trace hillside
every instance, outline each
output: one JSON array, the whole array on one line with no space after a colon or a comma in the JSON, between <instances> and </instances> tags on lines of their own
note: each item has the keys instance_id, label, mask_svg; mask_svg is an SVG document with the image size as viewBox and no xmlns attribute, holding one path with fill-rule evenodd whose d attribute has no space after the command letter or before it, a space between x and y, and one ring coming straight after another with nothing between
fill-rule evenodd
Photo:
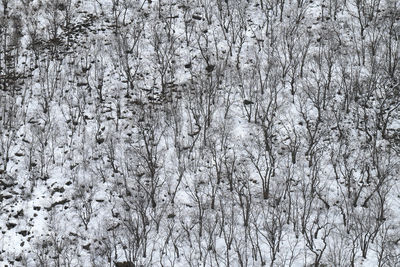
<instances>
[{"instance_id":1,"label":"hillside","mask_svg":"<svg viewBox=\"0 0 400 267\"><path fill-rule=\"evenodd\" d=\"M400 4L395 0L224 0L140 0L1 0L0 6L0 266L178 266L400 266L400 175Z\"/></svg>"}]
</instances>

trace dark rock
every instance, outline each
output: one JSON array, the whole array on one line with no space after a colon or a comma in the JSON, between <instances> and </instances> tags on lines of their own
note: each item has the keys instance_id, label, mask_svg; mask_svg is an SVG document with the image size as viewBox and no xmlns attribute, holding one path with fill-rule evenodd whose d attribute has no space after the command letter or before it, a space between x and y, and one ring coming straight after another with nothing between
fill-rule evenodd
<instances>
[{"instance_id":1,"label":"dark rock","mask_svg":"<svg viewBox=\"0 0 400 267\"><path fill-rule=\"evenodd\" d=\"M133 263L129 261L124 261L126 262L114 262L116 267L135 267L134 263Z\"/></svg>"},{"instance_id":2,"label":"dark rock","mask_svg":"<svg viewBox=\"0 0 400 267\"><path fill-rule=\"evenodd\" d=\"M29 235L29 231L23 230L21 231L19 231L18 234L19 234L25 237L25 236Z\"/></svg>"},{"instance_id":3,"label":"dark rock","mask_svg":"<svg viewBox=\"0 0 400 267\"><path fill-rule=\"evenodd\" d=\"M85 82L79 82L81 83L77 83L78 88L79 87L83 87L89 85Z\"/></svg>"},{"instance_id":4,"label":"dark rock","mask_svg":"<svg viewBox=\"0 0 400 267\"><path fill-rule=\"evenodd\" d=\"M100 138L96 138L96 140L99 145L103 143L105 140L104 138L98 137Z\"/></svg>"},{"instance_id":5,"label":"dark rock","mask_svg":"<svg viewBox=\"0 0 400 267\"><path fill-rule=\"evenodd\" d=\"M56 187L55 189L54 187L52 194L50 195L54 195L56 193L64 193L65 191L66 190L62 187Z\"/></svg>"},{"instance_id":6,"label":"dark rock","mask_svg":"<svg viewBox=\"0 0 400 267\"><path fill-rule=\"evenodd\" d=\"M203 18L201 16L193 14L192 17L193 19L198 20L202 20Z\"/></svg>"},{"instance_id":7,"label":"dark rock","mask_svg":"<svg viewBox=\"0 0 400 267\"><path fill-rule=\"evenodd\" d=\"M48 211L49 211L53 209L55 207L59 205L63 205L71 201L67 199L64 199L53 203L50 207L44 208Z\"/></svg>"},{"instance_id":8,"label":"dark rock","mask_svg":"<svg viewBox=\"0 0 400 267\"><path fill-rule=\"evenodd\" d=\"M16 181L11 177L7 176L6 179L0 180L0 186L1 186L3 190L9 188L14 187L12 186L16 185Z\"/></svg>"},{"instance_id":9,"label":"dark rock","mask_svg":"<svg viewBox=\"0 0 400 267\"><path fill-rule=\"evenodd\" d=\"M209 65L206 67L206 71L210 73L215 69L215 65Z\"/></svg>"},{"instance_id":10,"label":"dark rock","mask_svg":"<svg viewBox=\"0 0 400 267\"><path fill-rule=\"evenodd\" d=\"M250 105L255 103L249 100L244 100L243 103L245 105Z\"/></svg>"},{"instance_id":11,"label":"dark rock","mask_svg":"<svg viewBox=\"0 0 400 267\"><path fill-rule=\"evenodd\" d=\"M24 215L24 212L21 208L21 210L17 212L17 214L12 217L16 218L21 217Z\"/></svg>"},{"instance_id":12,"label":"dark rock","mask_svg":"<svg viewBox=\"0 0 400 267\"><path fill-rule=\"evenodd\" d=\"M78 167L78 163L74 164L71 164L70 166L70 170L73 170L77 165ZM64 191L65 191L65 190L64 189Z\"/></svg>"},{"instance_id":13,"label":"dark rock","mask_svg":"<svg viewBox=\"0 0 400 267\"><path fill-rule=\"evenodd\" d=\"M12 229L18 224L14 223L10 223L12 222L6 224L6 225L9 231L10 230Z\"/></svg>"}]
</instances>

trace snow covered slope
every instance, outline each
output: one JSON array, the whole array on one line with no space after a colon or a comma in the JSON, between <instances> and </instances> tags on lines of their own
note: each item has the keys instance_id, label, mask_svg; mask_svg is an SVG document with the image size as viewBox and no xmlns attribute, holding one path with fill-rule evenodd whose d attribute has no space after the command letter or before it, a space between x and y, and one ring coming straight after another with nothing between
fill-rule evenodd
<instances>
[{"instance_id":1,"label":"snow covered slope","mask_svg":"<svg viewBox=\"0 0 400 267\"><path fill-rule=\"evenodd\" d=\"M105 0L3 0L0 4L0 266L313 266L398 266L400 261L399 241L400 205L399 169L400 131L400 4L392 0L250 0L246 1L176 0L161 1Z\"/></svg>"}]
</instances>

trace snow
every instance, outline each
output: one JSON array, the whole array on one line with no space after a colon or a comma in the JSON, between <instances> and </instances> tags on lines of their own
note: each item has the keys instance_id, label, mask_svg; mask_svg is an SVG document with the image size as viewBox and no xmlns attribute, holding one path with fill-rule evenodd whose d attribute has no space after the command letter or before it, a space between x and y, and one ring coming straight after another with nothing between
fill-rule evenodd
<instances>
[{"instance_id":1,"label":"snow","mask_svg":"<svg viewBox=\"0 0 400 267\"><path fill-rule=\"evenodd\" d=\"M396 266L398 260L399 190L397 175L399 170L398 133L400 126L396 80L390 77L388 64L395 60L398 39L389 34L390 26L395 31L399 22L383 15L391 8L389 1L374 7L367 1L363 1L364 12L372 12L378 19L369 21L362 39L357 1L333 2L319 1L145 1L132 3L128 1L86 1L74 0L65 2L36 1L8 1L12 16L3 17L3 1L0 5L0 17L7 22L0 26L0 40L5 42L0 51L0 266L112 266L119 262L132 262L139 266L258 266L312 266L319 254L321 266L350 266L352 256L355 266L378 266L381 247L387 266ZM5 74L14 70L5 63L8 48L15 59L21 90L14 93L3 88ZM22 20L22 36L19 49L8 46L12 38L3 29L14 32L17 18ZM36 52L31 45L33 34L43 43ZM366 258L362 257L363 241L369 237ZM51 43L56 25L60 44ZM375 40L378 45L374 63L371 50ZM334 3L339 8L334 19ZM116 36L115 20L120 26ZM392 76L399 75L397 66Z\"/></svg>"}]
</instances>

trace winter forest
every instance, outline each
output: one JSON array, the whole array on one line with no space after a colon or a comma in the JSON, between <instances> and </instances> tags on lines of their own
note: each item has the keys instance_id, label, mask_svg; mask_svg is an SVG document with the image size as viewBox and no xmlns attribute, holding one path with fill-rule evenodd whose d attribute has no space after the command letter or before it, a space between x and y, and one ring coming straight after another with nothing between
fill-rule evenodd
<instances>
[{"instance_id":1,"label":"winter forest","mask_svg":"<svg viewBox=\"0 0 400 267\"><path fill-rule=\"evenodd\" d=\"M0 0L0 266L76 267L220 266L367 267L400 266L400 3L394 0Z\"/></svg>"}]
</instances>

